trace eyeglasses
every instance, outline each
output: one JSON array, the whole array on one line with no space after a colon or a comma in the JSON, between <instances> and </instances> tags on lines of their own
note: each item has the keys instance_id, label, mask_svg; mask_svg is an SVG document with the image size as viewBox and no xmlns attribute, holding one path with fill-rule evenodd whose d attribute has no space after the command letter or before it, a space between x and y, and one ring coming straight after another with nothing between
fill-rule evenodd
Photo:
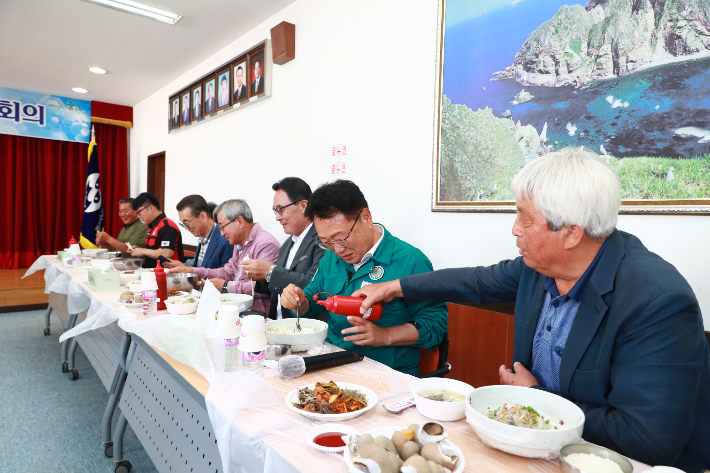
<instances>
[{"instance_id":1,"label":"eyeglasses","mask_svg":"<svg viewBox=\"0 0 710 473\"><path fill-rule=\"evenodd\" d=\"M301 202L301 200L297 200L285 206L277 206L272 208L272 212L273 211L275 215L282 215L285 209L290 206L294 205Z\"/></svg>"},{"instance_id":2,"label":"eyeglasses","mask_svg":"<svg viewBox=\"0 0 710 473\"><path fill-rule=\"evenodd\" d=\"M151 205L146 205L148 206L145 206L136 211L136 214L139 215L140 215L140 211L141 212L146 209L146 208L150 206Z\"/></svg>"},{"instance_id":3,"label":"eyeglasses","mask_svg":"<svg viewBox=\"0 0 710 473\"><path fill-rule=\"evenodd\" d=\"M240 217L237 217L231 221L227 223L222 226L219 226L220 230L220 231L224 231L225 228L230 224L237 220Z\"/></svg>"},{"instance_id":4,"label":"eyeglasses","mask_svg":"<svg viewBox=\"0 0 710 473\"><path fill-rule=\"evenodd\" d=\"M196 215L195 217L186 223L184 223L180 221L178 223L179 225L189 231L190 229L190 223L196 219L197 217Z\"/></svg>"},{"instance_id":5,"label":"eyeglasses","mask_svg":"<svg viewBox=\"0 0 710 473\"><path fill-rule=\"evenodd\" d=\"M348 239L358 221L362 211L362 209L358 214L353 225L347 235L344 239L337 239L327 243L322 241L319 236L317 242L318 246L326 250L331 249L329 250L334 250L335 245L340 248L346 248L349 244Z\"/></svg>"}]
</instances>

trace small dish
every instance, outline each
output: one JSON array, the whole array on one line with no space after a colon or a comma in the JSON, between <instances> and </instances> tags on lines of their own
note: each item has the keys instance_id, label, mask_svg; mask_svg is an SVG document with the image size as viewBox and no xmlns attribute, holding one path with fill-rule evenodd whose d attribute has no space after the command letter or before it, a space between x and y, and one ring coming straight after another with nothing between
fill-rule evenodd
<instances>
[{"instance_id":1,"label":"small dish","mask_svg":"<svg viewBox=\"0 0 710 473\"><path fill-rule=\"evenodd\" d=\"M118 305L124 306L130 309L136 309L144 307L142 302L138 303L123 303L118 300L120 299L116 299L115 301L114 299L114 303Z\"/></svg>"},{"instance_id":2,"label":"small dish","mask_svg":"<svg viewBox=\"0 0 710 473\"><path fill-rule=\"evenodd\" d=\"M560 461L559 460L560 471L564 473L583 473L583 470L577 468L569 463L564 457L575 453L595 455L599 457L611 460L619 466L623 473L633 473L633 467L629 461L622 455L607 448L592 444L586 443L579 443L577 444L569 444L561 448L559 455Z\"/></svg>"},{"instance_id":3,"label":"small dish","mask_svg":"<svg viewBox=\"0 0 710 473\"><path fill-rule=\"evenodd\" d=\"M417 433L417 438L424 444L434 442L440 442L448 437L448 433L444 425L439 422L431 420L428 420L421 424L418 432ZM437 429L437 427L440 431L440 433L433 433L432 429Z\"/></svg>"},{"instance_id":4,"label":"small dish","mask_svg":"<svg viewBox=\"0 0 710 473\"><path fill-rule=\"evenodd\" d=\"M341 436L354 435L358 434L357 430L349 426L342 424L336 424L330 423L317 426L309 430L306 434L305 439L308 444L314 448L325 453L333 454L342 452L346 449L345 445L336 447L328 447L316 444L313 440L321 434L333 433L335 437L338 433L343 435Z\"/></svg>"},{"instance_id":5,"label":"small dish","mask_svg":"<svg viewBox=\"0 0 710 473\"><path fill-rule=\"evenodd\" d=\"M180 298L172 299L169 298L166 302L166 307L169 313L175 315L186 315L191 314L196 312L198 305L198 301L186 303L174 303Z\"/></svg>"},{"instance_id":6,"label":"small dish","mask_svg":"<svg viewBox=\"0 0 710 473\"><path fill-rule=\"evenodd\" d=\"M290 345L280 344L271 344L266 347L265 353L265 359L270 360L278 360L283 357L290 355L292 351Z\"/></svg>"},{"instance_id":7,"label":"small dish","mask_svg":"<svg viewBox=\"0 0 710 473\"><path fill-rule=\"evenodd\" d=\"M474 391L474 387L466 383L450 378L424 378L413 381L410 385L410 390L414 398L417 410L424 416L430 419L441 421L455 421L465 418L466 404L465 398ZM460 402L450 402L438 401L422 397L418 393L432 389L452 391L457 393L465 397Z\"/></svg>"}]
</instances>

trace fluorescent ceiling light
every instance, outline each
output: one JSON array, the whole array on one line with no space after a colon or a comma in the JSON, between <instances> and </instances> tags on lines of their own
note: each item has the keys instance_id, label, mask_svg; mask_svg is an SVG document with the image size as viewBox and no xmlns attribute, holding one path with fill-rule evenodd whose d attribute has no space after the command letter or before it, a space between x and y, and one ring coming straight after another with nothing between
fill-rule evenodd
<instances>
[{"instance_id":1,"label":"fluorescent ceiling light","mask_svg":"<svg viewBox=\"0 0 710 473\"><path fill-rule=\"evenodd\" d=\"M71 89L74 90L72 91L79 93L88 93L88 90L83 88L77 87Z\"/></svg>"},{"instance_id":2,"label":"fluorescent ceiling light","mask_svg":"<svg viewBox=\"0 0 710 473\"><path fill-rule=\"evenodd\" d=\"M90 67L89 70L90 71L93 73L100 74L106 74L107 72L106 70L98 67Z\"/></svg>"},{"instance_id":3,"label":"fluorescent ceiling light","mask_svg":"<svg viewBox=\"0 0 710 473\"><path fill-rule=\"evenodd\" d=\"M85 0L87 1L137 15L142 16L168 24L173 25L182 17L179 15L163 10L129 0Z\"/></svg>"}]
</instances>

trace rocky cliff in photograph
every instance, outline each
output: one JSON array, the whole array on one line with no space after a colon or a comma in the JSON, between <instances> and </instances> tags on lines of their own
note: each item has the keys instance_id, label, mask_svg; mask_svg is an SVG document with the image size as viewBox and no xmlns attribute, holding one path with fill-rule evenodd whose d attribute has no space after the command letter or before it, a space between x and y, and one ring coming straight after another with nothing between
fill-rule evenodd
<instances>
[{"instance_id":1,"label":"rocky cliff in photograph","mask_svg":"<svg viewBox=\"0 0 710 473\"><path fill-rule=\"evenodd\" d=\"M652 66L692 58L710 56L710 0L591 0L585 5L562 6L554 17L537 28L528 38L516 55L514 63L498 75L496 79L513 79L525 86L540 86L555 87L569 85L579 87L591 80L622 76Z\"/></svg>"}]
</instances>

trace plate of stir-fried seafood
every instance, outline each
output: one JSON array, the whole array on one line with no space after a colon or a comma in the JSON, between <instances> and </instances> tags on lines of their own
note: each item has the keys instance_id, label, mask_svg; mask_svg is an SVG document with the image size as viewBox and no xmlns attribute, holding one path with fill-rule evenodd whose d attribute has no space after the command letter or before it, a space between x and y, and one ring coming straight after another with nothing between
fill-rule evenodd
<instances>
[{"instance_id":1,"label":"plate of stir-fried seafood","mask_svg":"<svg viewBox=\"0 0 710 473\"><path fill-rule=\"evenodd\" d=\"M351 419L362 414L376 405L378 401L376 394L372 391L362 386L353 383L328 381L330 382L320 382L302 387L293 391L286 396L286 405L292 410L311 419L327 421L341 421Z\"/></svg>"}]
</instances>

